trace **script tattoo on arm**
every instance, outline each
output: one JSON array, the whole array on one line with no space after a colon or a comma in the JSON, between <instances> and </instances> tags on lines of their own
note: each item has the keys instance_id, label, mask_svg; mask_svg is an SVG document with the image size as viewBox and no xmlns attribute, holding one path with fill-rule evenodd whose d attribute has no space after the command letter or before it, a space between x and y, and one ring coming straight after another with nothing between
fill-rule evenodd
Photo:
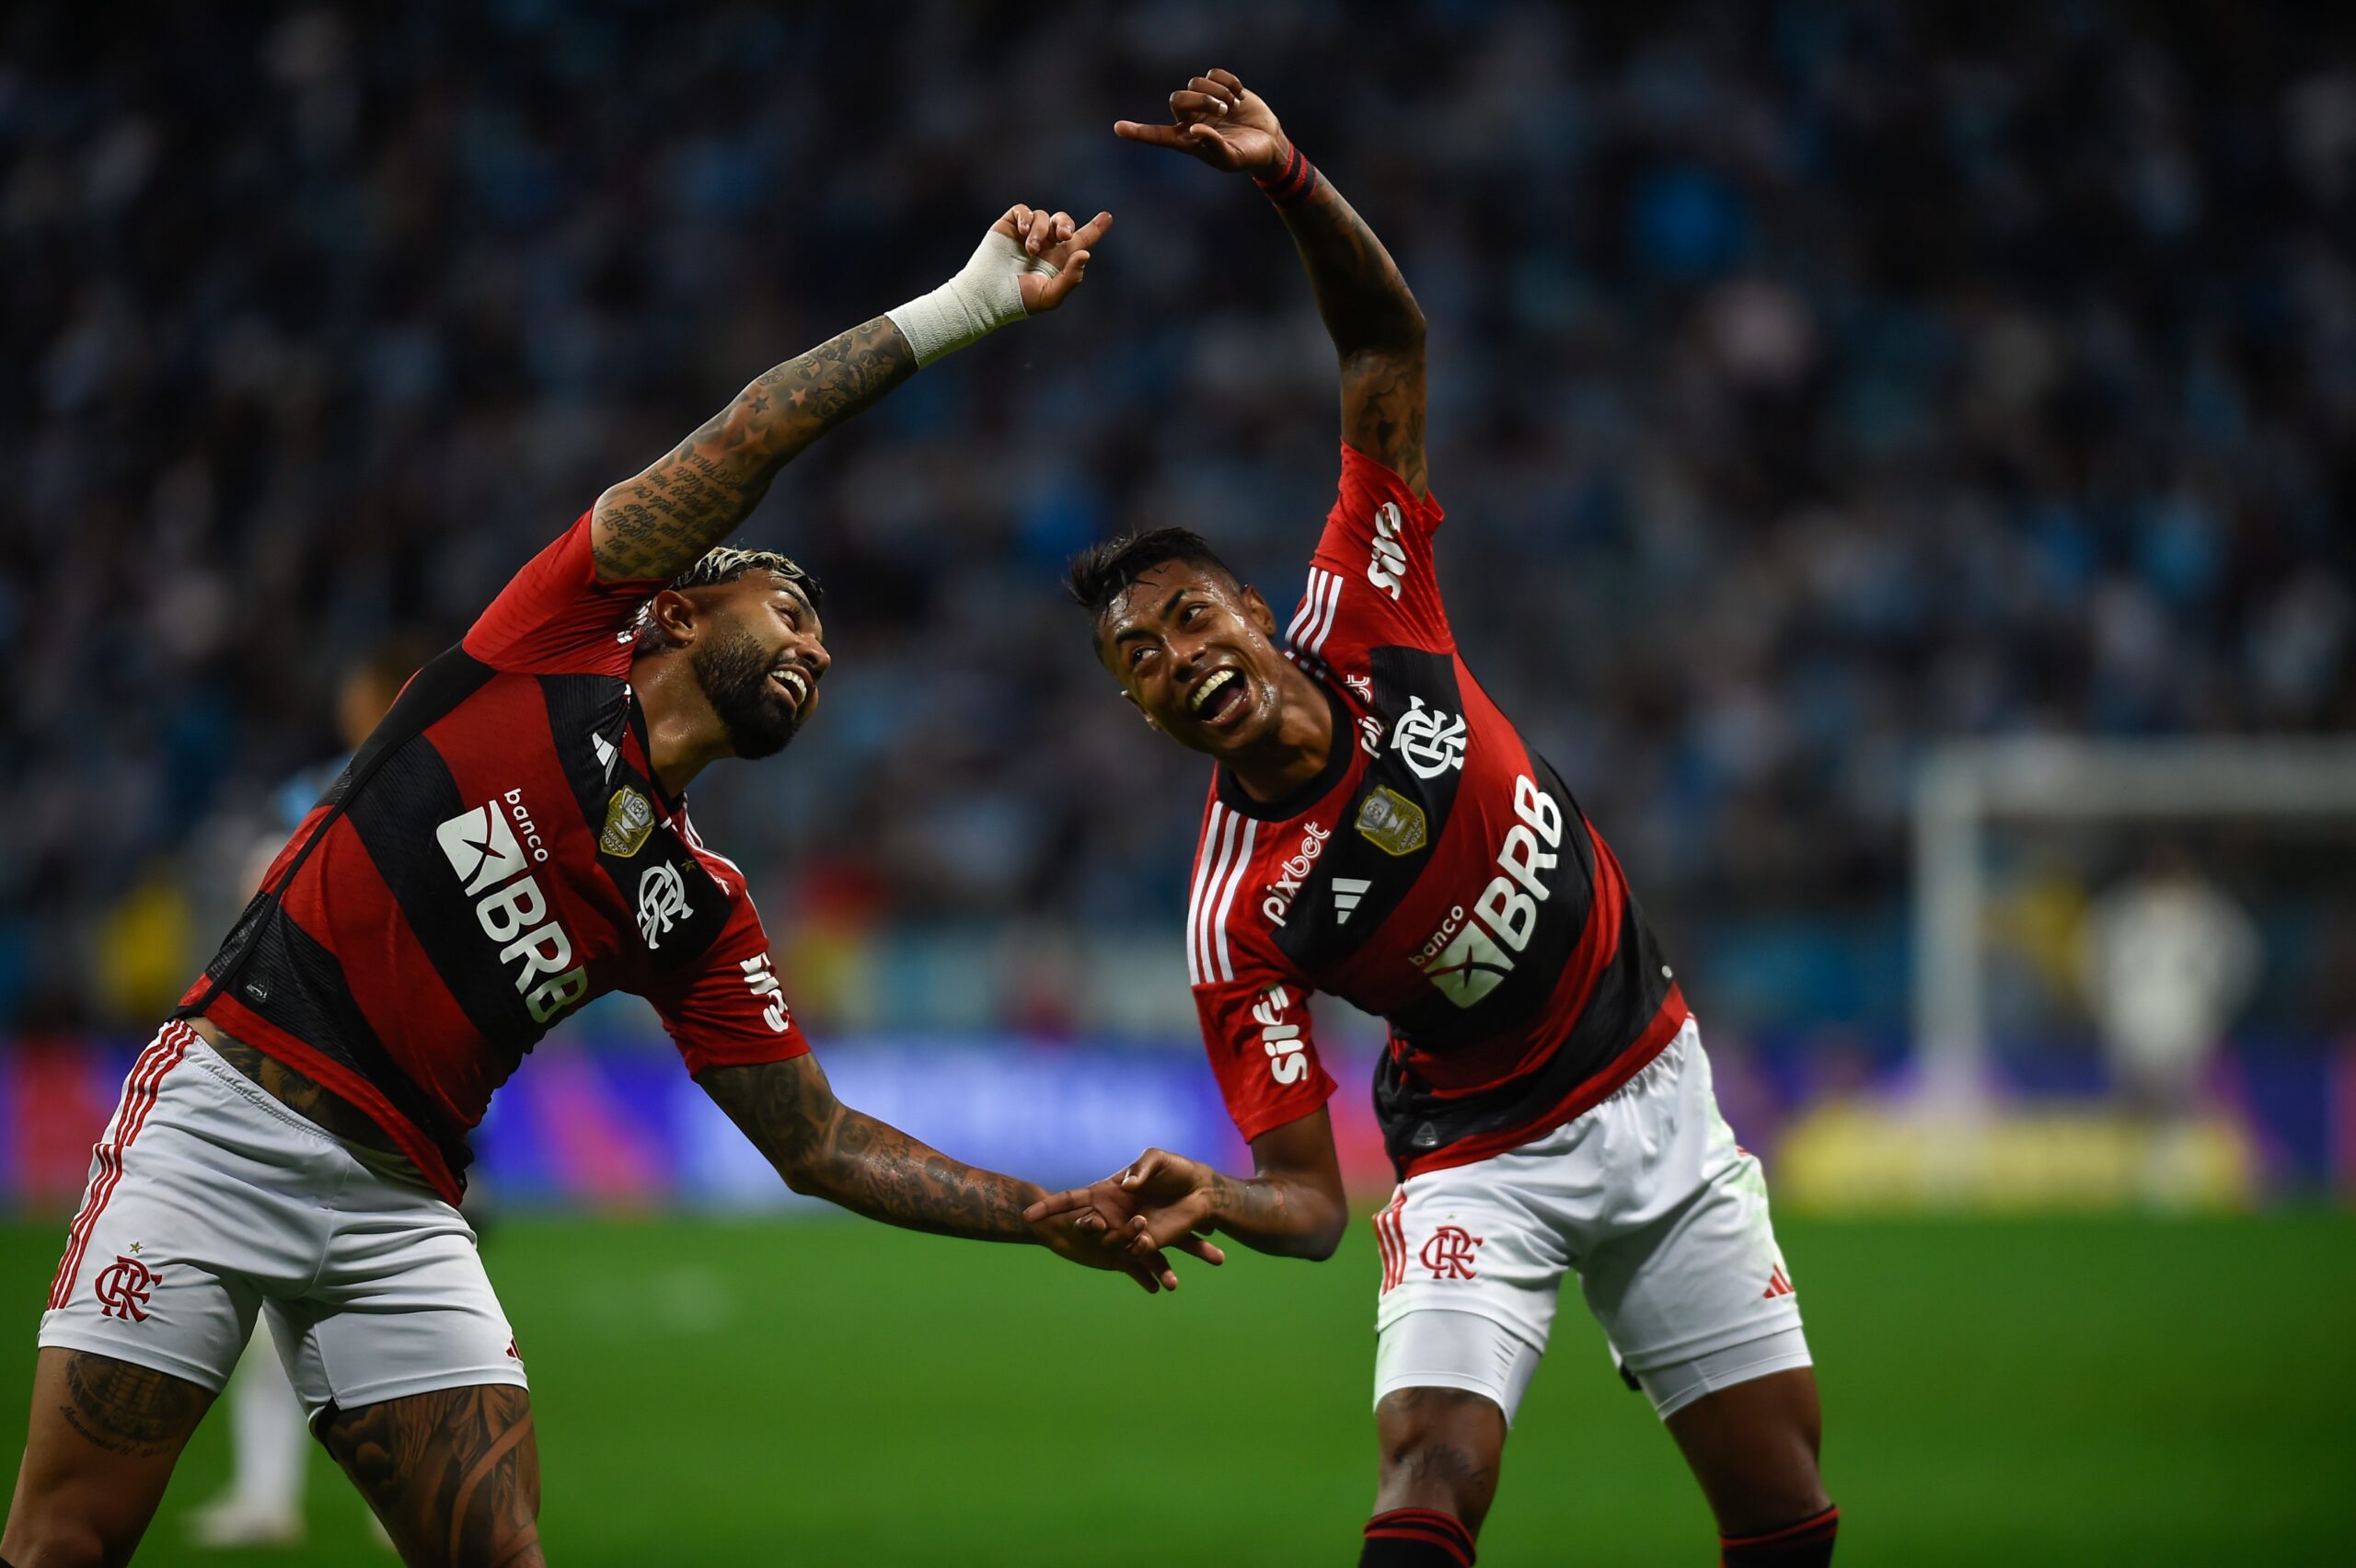
<instances>
[{"instance_id":1,"label":"script tattoo on arm","mask_svg":"<svg viewBox=\"0 0 2356 1568\"><path fill-rule=\"evenodd\" d=\"M1425 318L1402 274L1382 243L1330 181L1321 177L1311 196L1283 213L1341 363L1343 435L1351 446L1395 469L1419 497L1427 490L1424 436L1426 408Z\"/></svg>"},{"instance_id":2,"label":"script tattoo on arm","mask_svg":"<svg viewBox=\"0 0 2356 1568\"><path fill-rule=\"evenodd\" d=\"M872 406L918 369L913 349L887 317L879 317L768 371L663 459L600 496L593 515L593 552L600 579L666 579L676 575L735 528L765 494L777 471L826 432Z\"/></svg>"},{"instance_id":3,"label":"script tattoo on arm","mask_svg":"<svg viewBox=\"0 0 2356 1568\"><path fill-rule=\"evenodd\" d=\"M1023 1209L1045 1194L1035 1184L967 1166L837 1100L814 1057L803 1055L782 1063L708 1068L697 1080L797 1192L821 1197L861 1215L910 1229L987 1240L1022 1241L1034 1239L1022 1221Z\"/></svg>"},{"instance_id":4,"label":"script tattoo on arm","mask_svg":"<svg viewBox=\"0 0 2356 1568\"><path fill-rule=\"evenodd\" d=\"M188 1380L98 1355L69 1350L63 1366L66 1398L59 1412L75 1433L104 1451L131 1458L148 1458L175 1451L185 1442L210 1404L214 1396Z\"/></svg>"}]
</instances>

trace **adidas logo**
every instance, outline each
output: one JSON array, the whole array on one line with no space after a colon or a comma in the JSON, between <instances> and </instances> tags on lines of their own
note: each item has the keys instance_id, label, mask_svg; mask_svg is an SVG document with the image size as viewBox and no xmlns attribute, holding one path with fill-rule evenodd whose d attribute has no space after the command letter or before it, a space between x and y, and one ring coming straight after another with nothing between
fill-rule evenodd
<instances>
[{"instance_id":1,"label":"adidas logo","mask_svg":"<svg viewBox=\"0 0 2356 1568\"><path fill-rule=\"evenodd\" d=\"M1761 1299L1772 1299L1795 1294L1795 1289L1784 1266L1778 1264L1772 1274L1771 1279Z\"/></svg>"},{"instance_id":2,"label":"adidas logo","mask_svg":"<svg viewBox=\"0 0 2356 1568\"><path fill-rule=\"evenodd\" d=\"M1345 923L1371 884L1369 880L1337 878L1332 879L1338 926Z\"/></svg>"}]
</instances>

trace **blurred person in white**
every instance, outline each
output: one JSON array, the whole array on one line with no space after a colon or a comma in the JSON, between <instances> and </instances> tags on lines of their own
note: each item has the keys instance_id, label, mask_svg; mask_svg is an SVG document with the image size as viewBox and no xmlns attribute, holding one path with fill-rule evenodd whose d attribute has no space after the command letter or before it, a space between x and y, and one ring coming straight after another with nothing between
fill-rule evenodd
<instances>
[{"instance_id":1,"label":"blurred person in white","mask_svg":"<svg viewBox=\"0 0 2356 1568\"><path fill-rule=\"evenodd\" d=\"M2244 909L2205 878L2180 847L2166 845L2155 854L2147 870L2105 893L2089 912L2080 954L2082 981L2119 1085L2137 1114L2150 1120L2153 1135L2144 1176L2146 1194L2153 1202L2179 1202L2198 1180L2193 1124L2200 1107L2201 1075L2258 980L2263 953L2255 926Z\"/></svg>"}]
</instances>

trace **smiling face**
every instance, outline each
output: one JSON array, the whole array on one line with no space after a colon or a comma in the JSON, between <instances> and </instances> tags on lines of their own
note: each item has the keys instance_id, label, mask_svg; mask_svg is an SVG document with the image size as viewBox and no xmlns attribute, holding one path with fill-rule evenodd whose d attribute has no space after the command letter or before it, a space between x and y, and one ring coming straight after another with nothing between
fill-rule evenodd
<instances>
[{"instance_id":1,"label":"smiling face","mask_svg":"<svg viewBox=\"0 0 2356 1568\"><path fill-rule=\"evenodd\" d=\"M706 698L725 727L733 755L746 758L766 757L783 749L816 709L820 682L832 662L823 643L823 626L815 607L793 582L765 569L756 569L727 583L687 591L703 625L688 651L689 664Z\"/></svg>"},{"instance_id":2,"label":"smiling face","mask_svg":"<svg viewBox=\"0 0 2356 1568\"><path fill-rule=\"evenodd\" d=\"M1274 615L1255 591L1240 585L1221 569L1173 559L1142 571L1103 606L1097 622L1098 651L1129 698L1155 727L1190 749L1228 758L1272 737L1282 715L1281 677L1289 667L1276 645Z\"/></svg>"}]
</instances>

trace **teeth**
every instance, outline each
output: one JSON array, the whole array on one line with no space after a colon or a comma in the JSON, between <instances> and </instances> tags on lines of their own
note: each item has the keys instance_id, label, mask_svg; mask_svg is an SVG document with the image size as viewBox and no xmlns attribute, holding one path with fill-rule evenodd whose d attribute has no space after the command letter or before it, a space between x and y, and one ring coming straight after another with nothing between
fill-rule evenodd
<instances>
[{"instance_id":1,"label":"teeth","mask_svg":"<svg viewBox=\"0 0 2356 1568\"><path fill-rule=\"evenodd\" d=\"M797 708L806 699L807 691L805 679L797 669L772 673L772 679L784 687L793 699Z\"/></svg>"},{"instance_id":2,"label":"teeth","mask_svg":"<svg viewBox=\"0 0 2356 1568\"><path fill-rule=\"evenodd\" d=\"M1218 691L1234 677L1235 672L1230 669L1222 669L1207 678L1190 699L1190 711L1197 713L1202 711L1209 698Z\"/></svg>"}]
</instances>

